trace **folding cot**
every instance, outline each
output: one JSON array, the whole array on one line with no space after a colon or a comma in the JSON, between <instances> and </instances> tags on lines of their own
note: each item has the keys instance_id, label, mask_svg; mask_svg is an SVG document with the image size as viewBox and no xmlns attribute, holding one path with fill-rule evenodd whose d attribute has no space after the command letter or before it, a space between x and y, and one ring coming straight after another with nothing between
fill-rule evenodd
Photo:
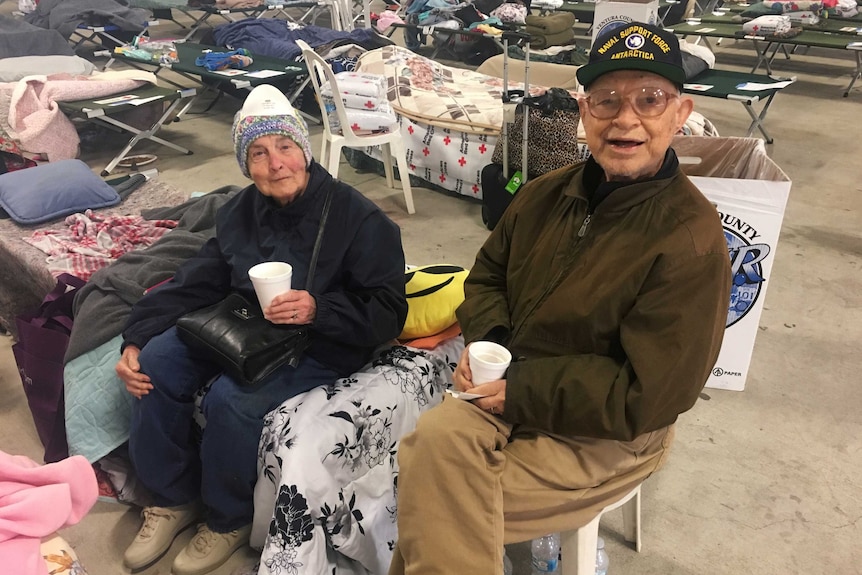
<instances>
[{"instance_id":1,"label":"folding cot","mask_svg":"<svg viewBox=\"0 0 862 575\"><path fill-rule=\"evenodd\" d=\"M500 35L495 35L486 33L479 30L455 29L431 26L419 26L403 23L391 23L391 29L399 28L417 31L426 36L433 36L437 42L432 53L429 57L431 60L435 60L440 52L447 54L457 60L461 57L453 51L454 40L456 36L462 36L477 39L489 39L499 46L501 52L503 48L502 37L502 29ZM444 38L438 37L438 34L446 37Z\"/></svg>"},{"instance_id":2,"label":"folding cot","mask_svg":"<svg viewBox=\"0 0 862 575\"><path fill-rule=\"evenodd\" d=\"M767 131L764 124L768 110L775 96L787 85L784 80L774 78L770 76L723 70L709 69L699 74L684 85L684 92L688 94L719 98L739 102L743 105L752 120L745 137L751 136L755 129L759 130L769 144L773 143L773 139ZM739 87L749 83L775 85L758 90L744 90ZM759 113L754 109L753 104L763 103ZM788 78L786 81L793 82L796 78Z\"/></svg>"},{"instance_id":3,"label":"folding cot","mask_svg":"<svg viewBox=\"0 0 862 575\"><path fill-rule=\"evenodd\" d=\"M107 175L127 156L134 146L143 140L150 140L188 155L194 152L155 135L174 114L179 105L196 94L195 88L179 90L160 87L153 84L149 84L125 93L109 97L103 97L93 100L83 100L58 102L60 109L73 120L87 121L132 134L130 140L124 147L108 164L101 173ZM129 124L120 116L141 106L164 105L169 104L149 128L141 129Z\"/></svg>"},{"instance_id":4,"label":"folding cot","mask_svg":"<svg viewBox=\"0 0 862 575\"><path fill-rule=\"evenodd\" d=\"M251 53L252 65L241 70L211 71L194 63L198 57L208 52L226 51L226 48L186 42L176 43L178 63L161 63L154 61L145 61L115 53L113 57L140 69L152 70L160 79L175 85L180 86L159 74L163 69L168 69L198 84L202 89L201 94L210 89L222 92L229 88L250 90L260 84L271 84L286 92L290 101L293 103L309 82L308 74L304 63L259 55ZM319 120L300 110L301 114L312 123L319 124ZM193 101L189 101L177 116L181 117L189 108Z\"/></svg>"},{"instance_id":5,"label":"folding cot","mask_svg":"<svg viewBox=\"0 0 862 575\"><path fill-rule=\"evenodd\" d=\"M209 26L208 20L214 16L219 16L228 23L247 18L281 17L298 24L304 24L314 20L321 10L328 9L331 14L333 29L345 29L345 18L339 5L339 0L295 0L284 2L275 1L248 8L222 8L216 5L202 5L194 7L188 7L176 8L189 16L193 20L182 40L189 40L199 30L204 26ZM303 14L297 18L290 14L288 9L306 9ZM199 17L190 12L201 12Z\"/></svg>"},{"instance_id":6,"label":"folding cot","mask_svg":"<svg viewBox=\"0 0 862 575\"><path fill-rule=\"evenodd\" d=\"M850 82L844 92L844 97L848 97L856 81L862 74L862 41L857 41L851 36L844 34L806 30L795 36L787 38L747 34L742 31L741 25L737 24L708 22L708 23L690 21L667 27L681 37L692 36L702 37L709 46L708 38L719 38L751 40L757 55L757 59L750 72L755 73L763 64L768 74L773 74L771 64L778 50L784 47L824 48L849 51L854 54L856 67Z\"/></svg>"},{"instance_id":7,"label":"folding cot","mask_svg":"<svg viewBox=\"0 0 862 575\"><path fill-rule=\"evenodd\" d=\"M596 3L595 1L581 0L575 1L569 0L565 0L562 5L552 11L561 11L570 12L574 14L578 22L589 24L591 33L594 20ZM660 26L663 20L673 6L679 4L681 0L659 0L659 8L658 12L659 22ZM548 11L541 9L543 13Z\"/></svg>"},{"instance_id":8,"label":"folding cot","mask_svg":"<svg viewBox=\"0 0 862 575\"><path fill-rule=\"evenodd\" d=\"M851 36L862 35L862 15L851 18L843 18L835 17L823 18L816 24L793 24L796 26L800 26L805 30L818 31ZM740 22L733 20L735 14L725 11L714 11L716 12L707 13L695 18L689 19L690 23L699 21L703 24L727 24L739 26Z\"/></svg>"},{"instance_id":9,"label":"folding cot","mask_svg":"<svg viewBox=\"0 0 862 575\"><path fill-rule=\"evenodd\" d=\"M69 39L74 50L88 42L99 47L114 44L120 46L129 45L130 41L120 37L119 33L123 31L119 26L113 25L106 25L102 26L94 25L80 24L72 33ZM145 23L145 28L139 35L147 35L149 28L159 25L159 20L150 20ZM104 52L97 52L96 55L104 55Z\"/></svg>"}]
</instances>

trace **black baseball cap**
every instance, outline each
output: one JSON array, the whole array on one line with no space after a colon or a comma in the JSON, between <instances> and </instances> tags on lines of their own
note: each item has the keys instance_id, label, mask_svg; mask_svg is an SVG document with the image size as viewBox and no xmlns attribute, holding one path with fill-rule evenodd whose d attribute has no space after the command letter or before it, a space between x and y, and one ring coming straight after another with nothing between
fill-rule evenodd
<instances>
[{"instance_id":1,"label":"black baseball cap","mask_svg":"<svg viewBox=\"0 0 862 575\"><path fill-rule=\"evenodd\" d=\"M651 72L666 78L678 86L685 82L685 73L682 63L682 57L677 38L673 33L657 26L643 23L633 22L622 26L615 26L608 30L604 30L596 39L589 54L589 62L577 69L576 76L580 84L586 87L603 74L618 70L641 70Z\"/></svg>"}]
</instances>

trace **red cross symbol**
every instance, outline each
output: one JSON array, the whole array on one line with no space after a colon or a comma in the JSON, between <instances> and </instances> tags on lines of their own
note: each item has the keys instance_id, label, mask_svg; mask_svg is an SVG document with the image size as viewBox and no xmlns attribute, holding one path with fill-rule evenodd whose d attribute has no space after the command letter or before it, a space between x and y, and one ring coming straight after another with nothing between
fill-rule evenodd
<instances>
[{"instance_id":1,"label":"red cross symbol","mask_svg":"<svg viewBox=\"0 0 862 575\"><path fill-rule=\"evenodd\" d=\"M483 154L484 154L487 149L484 143L480 145L478 149L482 155Z\"/></svg>"},{"instance_id":2,"label":"red cross symbol","mask_svg":"<svg viewBox=\"0 0 862 575\"><path fill-rule=\"evenodd\" d=\"M478 193L479 189L479 186L476 184L475 183L472 187L472 191L475 193Z\"/></svg>"},{"instance_id":3,"label":"red cross symbol","mask_svg":"<svg viewBox=\"0 0 862 575\"><path fill-rule=\"evenodd\" d=\"M439 178L441 182L445 182L446 180L446 176L443 174L441 174Z\"/></svg>"},{"instance_id":4,"label":"red cross symbol","mask_svg":"<svg viewBox=\"0 0 862 575\"><path fill-rule=\"evenodd\" d=\"M409 125L408 128L408 132L412 135L414 133L414 129L412 125Z\"/></svg>"},{"instance_id":5,"label":"red cross symbol","mask_svg":"<svg viewBox=\"0 0 862 575\"><path fill-rule=\"evenodd\" d=\"M450 144L451 140L449 136L446 136L443 141L445 145L447 145L448 146Z\"/></svg>"},{"instance_id":6,"label":"red cross symbol","mask_svg":"<svg viewBox=\"0 0 862 575\"><path fill-rule=\"evenodd\" d=\"M414 164L410 164L409 167L411 171L415 171L416 170L416 166Z\"/></svg>"},{"instance_id":7,"label":"red cross symbol","mask_svg":"<svg viewBox=\"0 0 862 575\"><path fill-rule=\"evenodd\" d=\"M430 153L430 151L428 147L424 147L426 148L423 148L422 153L426 156L428 156Z\"/></svg>"},{"instance_id":8,"label":"red cross symbol","mask_svg":"<svg viewBox=\"0 0 862 575\"><path fill-rule=\"evenodd\" d=\"M358 123L354 123L351 127L353 131L359 131L360 129L360 125L359 127Z\"/></svg>"},{"instance_id":9,"label":"red cross symbol","mask_svg":"<svg viewBox=\"0 0 862 575\"><path fill-rule=\"evenodd\" d=\"M366 102L364 106L368 109L370 110L374 108L374 103L370 100Z\"/></svg>"},{"instance_id":10,"label":"red cross symbol","mask_svg":"<svg viewBox=\"0 0 862 575\"><path fill-rule=\"evenodd\" d=\"M459 164L463 167L466 163L466 159L462 156L458 161Z\"/></svg>"}]
</instances>

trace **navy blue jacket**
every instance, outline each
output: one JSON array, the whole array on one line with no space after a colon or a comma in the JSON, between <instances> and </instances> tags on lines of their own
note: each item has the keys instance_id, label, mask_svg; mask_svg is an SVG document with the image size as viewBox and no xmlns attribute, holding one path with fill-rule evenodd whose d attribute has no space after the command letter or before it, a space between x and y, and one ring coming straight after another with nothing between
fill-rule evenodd
<instances>
[{"instance_id":1,"label":"navy blue jacket","mask_svg":"<svg viewBox=\"0 0 862 575\"><path fill-rule=\"evenodd\" d=\"M316 318L311 326L312 342L306 354L345 376L359 369L369 358L375 347L398 336L403 328L407 312L404 278L405 263L399 229L378 207L347 184L336 180L319 164L312 162L307 190L292 203L282 207L263 195L252 185L240 192L220 209L217 215L216 236L208 241L197 255L183 264L172 280L143 297L134 307L123 333L124 346L132 344L141 348L152 338L174 325L177 319L186 313L218 302L231 292L239 292L251 302L257 301L247 270L262 261L285 261L293 266L292 287L305 290L308 269L319 226L326 190L331 187L333 194L311 292L317 302Z\"/></svg>"}]
</instances>

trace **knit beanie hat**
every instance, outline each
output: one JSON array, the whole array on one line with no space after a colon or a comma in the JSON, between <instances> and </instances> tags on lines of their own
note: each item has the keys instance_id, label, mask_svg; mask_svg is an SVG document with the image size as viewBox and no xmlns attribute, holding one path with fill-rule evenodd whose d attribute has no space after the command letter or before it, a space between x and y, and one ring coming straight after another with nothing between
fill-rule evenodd
<instances>
[{"instance_id":1,"label":"knit beanie hat","mask_svg":"<svg viewBox=\"0 0 862 575\"><path fill-rule=\"evenodd\" d=\"M307 125L282 92L272 85L259 85L252 90L234 119L232 130L236 156L243 175L250 178L248 166L248 151L251 144L260 137L270 135L280 135L292 139L304 153L307 166L312 162L312 156Z\"/></svg>"}]
</instances>

